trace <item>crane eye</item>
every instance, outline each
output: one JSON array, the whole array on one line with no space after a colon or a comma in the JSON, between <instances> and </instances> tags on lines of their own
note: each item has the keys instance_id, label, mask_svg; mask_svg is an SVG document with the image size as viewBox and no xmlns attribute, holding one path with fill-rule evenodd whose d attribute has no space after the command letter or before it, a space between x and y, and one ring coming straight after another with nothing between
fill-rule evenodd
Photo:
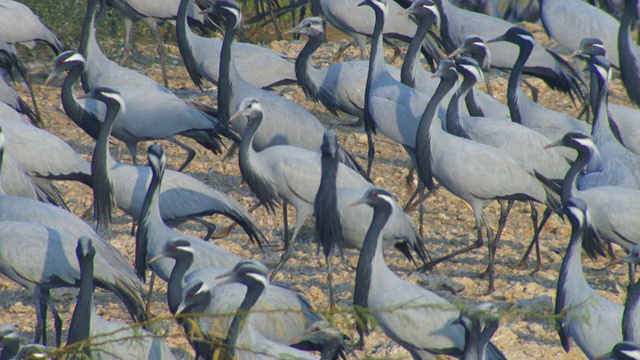
<instances>
[{"instance_id":1,"label":"crane eye","mask_svg":"<svg viewBox=\"0 0 640 360\"><path fill-rule=\"evenodd\" d=\"M573 140L573 136L570 135L568 136L567 137L568 140Z\"/></svg>"},{"instance_id":2,"label":"crane eye","mask_svg":"<svg viewBox=\"0 0 640 360\"><path fill-rule=\"evenodd\" d=\"M247 272L246 271L242 271L241 274L242 276L246 276L247 274Z\"/></svg>"},{"instance_id":3,"label":"crane eye","mask_svg":"<svg viewBox=\"0 0 640 360\"><path fill-rule=\"evenodd\" d=\"M311 25L312 24L308 23L304 26L309 27L311 27Z\"/></svg>"},{"instance_id":4,"label":"crane eye","mask_svg":"<svg viewBox=\"0 0 640 360\"><path fill-rule=\"evenodd\" d=\"M467 44L468 46L472 46L473 45L473 41L468 41Z\"/></svg>"},{"instance_id":5,"label":"crane eye","mask_svg":"<svg viewBox=\"0 0 640 360\"><path fill-rule=\"evenodd\" d=\"M191 299L194 298L195 294L196 293L191 293L187 295L187 298Z\"/></svg>"}]
</instances>

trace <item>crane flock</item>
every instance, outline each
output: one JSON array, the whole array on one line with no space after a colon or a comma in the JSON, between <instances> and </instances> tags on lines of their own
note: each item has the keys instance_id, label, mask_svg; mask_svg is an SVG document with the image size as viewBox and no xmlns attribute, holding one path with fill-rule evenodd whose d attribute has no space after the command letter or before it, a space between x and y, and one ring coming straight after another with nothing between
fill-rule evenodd
<instances>
[{"instance_id":1,"label":"crane flock","mask_svg":"<svg viewBox=\"0 0 640 360\"><path fill-rule=\"evenodd\" d=\"M87 6L83 22L58 22L79 29L80 37L62 40L28 6L12 0L0 0L0 285L10 299L1 301L0 320L11 318L8 301L34 302L35 320L21 324L0 323L0 359L84 357L100 359L281 359L416 358L506 359L505 353L530 354L505 343L498 325L508 323L512 302L482 303L468 292L457 296L415 283L413 273L455 273L487 242L487 284L474 287L490 298L508 286L507 262L522 267L535 245L537 264L531 279L555 284L555 306L549 303L547 323L555 323L557 355L575 345L588 359L629 359L640 355L640 281L636 283L635 266L640 263L640 121L640 49L634 40L640 1L519 0L489 0L303 0L291 5L312 3L314 12L286 33L306 36L297 59L260 45L237 41L247 6L235 0L85 0L71 6ZM429 213L433 197L445 199L447 212L465 213L456 198L467 204L474 217L475 241L465 237L434 252L434 245L450 222L427 222L399 204L401 194L380 169L387 166L387 154L374 147L374 139L396 153L391 156L419 179L403 185ZM129 39L133 22L143 20L154 31L163 83L123 65L137 43ZM518 264L497 254L507 223L515 202L527 203L533 226L531 241ZM629 264L629 278L614 286L627 290L625 303L613 301L586 273L582 250L591 258L612 257L610 264L595 275L610 278L612 265ZM96 32L108 5L125 20L125 37L120 59L110 58ZM571 228L551 233L562 261L552 279L533 275L544 270L539 242L546 224L567 219ZM356 41L358 60L344 61L346 46L342 44L328 67L313 64L329 33L329 24ZM28 44L43 42L55 55L44 83L31 63L21 60ZM168 82L175 67L189 75L195 92L214 86L195 102L189 102ZM158 25L173 20L181 62L169 63ZM105 319L104 306L122 309L94 287L114 293L126 308L128 323ZM137 161L139 143L166 140L187 152L186 159L173 169L184 156L154 142L147 149L148 166ZM75 128L87 134L79 140L69 131L52 127L56 110ZM383 350L370 344L375 329L404 350ZM322 248L327 281L319 267L301 270L303 262L317 257ZM113 138L125 146L132 159L112 156ZM283 95L295 86L318 106ZM206 226L202 239L182 225L189 220ZM209 216L218 214L234 223L221 231ZM326 319L313 301L326 289ZM351 135L368 142L365 155L352 146ZM79 288L71 316L74 296L56 296L61 288ZM284 229L266 228L280 210ZM538 103L539 94L574 107ZM289 235L288 204L295 208L295 226ZM47 311L54 316L53 345L48 334ZM182 349L164 335L178 331ZM204 178L191 163L213 169ZM39 91L58 94L43 104ZM392 45L395 55L389 61L384 45ZM121 225L131 225L131 235L120 234ZM346 124L327 120L331 117L356 121ZM408 260L399 263L391 245ZM348 313L349 321L335 321L339 313ZM312 215L316 221L310 232L305 224ZM314 255L308 238L315 240L319 251ZM346 283L335 283L337 267ZM284 251L279 260L274 256L281 242ZM400 69L396 59L407 45ZM311 270L312 284L300 279ZM521 89L523 84L531 89L533 100ZM254 199L252 209L245 209L246 198ZM546 207L542 219L537 218L539 205ZM544 47L547 36L558 46ZM27 294L13 294L20 285ZM154 283L156 275L167 287ZM628 254L616 260L616 251Z\"/></svg>"}]
</instances>

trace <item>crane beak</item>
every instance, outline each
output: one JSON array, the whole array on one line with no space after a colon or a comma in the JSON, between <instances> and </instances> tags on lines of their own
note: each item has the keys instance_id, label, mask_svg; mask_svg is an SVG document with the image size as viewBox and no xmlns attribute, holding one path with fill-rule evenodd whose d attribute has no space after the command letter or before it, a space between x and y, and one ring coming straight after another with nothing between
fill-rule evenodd
<instances>
[{"instance_id":1,"label":"crane beak","mask_svg":"<svg viewBox=\"0 0 640 360\"><path fill-rule=\"evenodd\" d=\"M569 55L570 58L573 58L582 54L582 52L579 48L578 50L576 50Z\"/></svg>"},{"instance_id":2,"label":"crane beak","mask_svg":"<svg viewBox=\"0 0 640 360\"><path fill-rule=\"evenodd\" d=\"M292 34L298 34L300 31L300 27L299 25L291 29L286 31L285 34L285 35Z\"/></svg>"},{"instance_id":3,"label":"crane beak","mask_svg":"<svg viewBox=\"0 0 640 360\"><path fill-rule=\"evenodd\" d=\"M362 198L358 200L349 205L349 208L352 208L359 205L364 204L365 204L366 199Z\"/></svg>"},{"instance_id":4,"label":"crane beak","mask_svg":"<svg viewBox=\"0 0 640 360\"><path fill-rule=\"evenodd\" d=\"M215 279L221 281L216 285L223 285L234 282L235 277L234 276L234 269L230 269L230 270L226 272L215 277Z\"/></svg>"},{"instance_id":5,"label":"crane beak","mask_svg":"<svg viewBox=\"0 0 640 360\"><path fill-rule=\"evenodd\" d=\"M459 56L461 54L463 50L462 48L458 48L448 56L446 57L449 59L454 59Z\"/></svg>"},{"instance_id":6,"label":"crane beak","mask_svg":"<svg viewBox=\"0 0 640 360\"><path fill-rule=\"evenodd\" d=\"M630 253L623 257L615 260L613 260L606 266L609 267L613 267L611 266L627 263L634 263L634 256L632 256L633 252L630 252Z\"/></svg>"},{"instance_id":7,"label":"crane beak","mask_svg":"<svg viewBox=\"0 0 640 360\"><path fill-rule=\"evenodd\" d=\"M163 253L160 254L154 257L148 261L148 264L151 264L157 261L162 258L166 257L167 256Z\"/></svg>"},{"instance_id":8,"label":"crane beak","mask_svg":"<svg viewBox=\"0 0 640 360\"><path fill-rule=\"evenodd\" d=\"M52 71L45 81L44 84L45 86L49 84L49 83L57 74L56 70Z\"/></svg>"},{"instance_id":9,"label":"crane beak","mask_svg":"<svg viewBox=\"0 0 640 360\"><path fill-rule=\"evenodd\" d=\"M489 40L487 41L484 42L486 43L490 43L502 41L507 41L505 40L505 36L504 34L502 35L497 37Z\"/></svg>"},{"instance_id":10,"label":"crane beak","mask_svg":"<svg viewBox=\"0 0 640 360\"><path fill-rule=\"evenodd\" d=\"M545 147L544 145L544 149L550 149L550 148L562 146L562 140L560 140L547 144Z\"/></svg>"},{"instance_id":11,"label":"crane beak","mask_svg":"<svg viewBox=\"0 0 640 360\"><path fill-rule=\"evenodd\" d=\"M187 306L184 302L181 302L177 310L176 311L175 315L179 315L183 313Z\"/></svg>"},{"instance_id":12,"label":"crane beak","mask_svg":"<svg viewBox=\"0 0 640 360\"><path fill-rule=\"evenodd\" d=\"M367 5L367 0L365 0L357 4L358 8L359 7Z\"/></svg>"}]
</instances>

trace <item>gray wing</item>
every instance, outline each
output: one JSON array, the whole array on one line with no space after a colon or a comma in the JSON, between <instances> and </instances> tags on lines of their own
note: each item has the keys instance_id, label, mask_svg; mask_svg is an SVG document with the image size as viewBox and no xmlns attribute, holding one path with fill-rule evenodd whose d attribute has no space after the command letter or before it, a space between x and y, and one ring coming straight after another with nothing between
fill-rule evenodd
<instances>
[{"instance_id":1,"label":"gray wing","mask_svg":"<svg viewBox=\"0 0 640 360\"><path fill-rule=\"evenodd\" d=\"M39 17L34 14L28 7L20 3L9 0L0 0L0 35L7 43L14 43L38 40L46 41L53 48L58 52L63 51L66 47L55 34L44 25Z\"/></svg>"},{"instance_id":2,"label":"gray wing","mask_svg":"<svg viewBox=\"0 0 640 360\"><path fill-rule=\"evenodd\" d=\"M248 83L258 88L269 87L287 81L296 81L294 63L284 55L275 51L259 46L246 43L234 42L232 46L233 61L238 72ZM192 51L200 72L205 78L214 84L218 84L219 61L222 42L218 39L211 39L198 36L188 31L187 35L190 42ZM268 68L270 71L261 71ZM256 64L262 65L256 68Z\"/></svg>"},{"instance_id":3,"label":"gray wing","mask_svg":"<svg viewBox=\"0 0 640 360\"><path fill-rule=\"evenodd\" d=\"M384 287L372 285L369 297L369 305L382 329L392 338L407 348L419 353L425 351L432 353L443 352L455 353L461 351L464 347L464 331L462 326L452 324L459 316L459 311L454 305L430 291L400 279L388 269L383 269L383 275L374 281L385 283Z\"/></svg>"},{"instance_id":4,"label":"gray wing","mask_svg":"<svg viewBox=\"0 0 640 360\"><path fill-rule=\"evenodd\" d=\"M79 218L69 212L48 204L41 203L33 200L7 195L5 196L0 196L0 220L7 221L15 221L36 222L55 229L62 233L66 233L77 238L83 235L89 236L93 239L98 237L93 228Z\"/></svg>"},{"instance_id":5,"label":"gray wing","mask_svg":"<svg viewBox=\"0 0 640 360\"><path fill-rule=\"evenodd\" d=\"M541 16L542 22L547 32L556 42L567 50L572 51L579 49L580 41L584 38L597 38L603 41L609 61L617 68L619 64L617 42L617 32L620 24L616 18L604 11L586 2L575 0L544 0L541 5Z\"/></svg>"},{"instance_id":6,"label":"gray wing","mask_svg":"<svg viewBox=\"0 0 640 360\"><path fill-rule=\"evenodd\" d=\"M637 120L640 119L640 110L633 108L608 103L609 117L614 123L610 125L617 127L618 132L625 147L634 153L640 156L640 122Z\"/></svg>"},{"instance_id":7,"label":"gray wing","mask_svg":"<svg viewBox=\"0 0 640 360\"><path fill-rule=\"evenodd\" d=\"M95 309L91 309L92 313L91 337L95 337L96 342L100 344L96 346L92 344L91 359L115 359L168 360L175 359L170 349L161 338L144 329L137 328L131 328L130 325L104 320L95 314Z\"/></svg>"},{"instance_id":8,"label":"gray wing","mask_svg":"<svg viewBox=\"0 0 640 360\"><path fill-rule=\"evenodd\" d=\"M424 95L415 91L403 84L394 80L390 76L386 76L379 81L374 82L370 97L371 113L374 117L377 128L386 136L395 141L411 148L415 148L416 135L421 117L428 102L428 98Z\"/></svg>"},{"instance_id":9,"label":"gray wing","mask_svg":"<svg viewBox=\"0 0 640 360\"><path fill-rule=\"evenodd\" d=\"M635 245L640 242L640 229L632 225L635 218L640 215L640 190L618 187L604 186L578 192L577 197L584 199L587 203L589 216L593 226L597 229L598 236L602 239L611 241L629 250Z\"/></svg>"},{"instance_id":10,"label":"gray wing","mask_svg":"<svg viewBox=\"0 0 640 360\"><path fill-rule=\"evenodd\" d=\"M1 185L6 194L13 195L34 200L38 200L38 196L36 192L36 187L35 185L21 167L11 155L5 153L3 157L2 166L2 172L0 176Z\"/></svg>"},{"instance_id":11,"label":"gray wing","mask_svg":"<svg viewBox=\"0 0 640 360\"><path fill-rule=\"evenodd\" d=\"M60 234L52 229L35 223L25 222L3 221L0 224L0 271L14 281L28 288L36 284L57 284L57 286L74 286L79 279L79 267L75 258L75 244L70 246Z\"/></svg>"},{"instance_id":12,"label":"gray wing","mask_svg":"<svg viewBox=\"0 0 640 360\"><path fill-rule=\"evenodd\" d=\"M91 172L89 163L64 141L56 136L33 126L5 119L0 119L0 125L6 136L6 151L13 156L28 173L42 177L56 179L70 179L78 175L90 178Z\"/></svg>"}]
</instances>

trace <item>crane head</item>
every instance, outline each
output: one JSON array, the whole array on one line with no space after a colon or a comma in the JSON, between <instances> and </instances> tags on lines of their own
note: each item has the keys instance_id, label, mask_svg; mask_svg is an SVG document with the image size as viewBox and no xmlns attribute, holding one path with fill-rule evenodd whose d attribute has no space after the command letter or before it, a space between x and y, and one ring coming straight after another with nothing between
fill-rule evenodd
<instances>
[{"instance_id":1,"label":"crane head","mask_svg":"<svg viewBox=\"0 0 640 360\"><path fill-rule=\"evenodd\" d=\"M334 130L331 129L324 132L323 139L321 146L321 152L323 157L326 156L333 158L336 158L338 155L339 146L338 141L336 134Z\"/></svg>"},{"instance_id":2,"label":"crane head","mask_svg":"<svg viewBox=\"0 0 640 360\"><path fill-rule=\"evenodd\" d=\"M286 34L300 34L305 35L309 37L325 37L325 22L322 18L318 17L310 17L302 20L299 25L292 29L287 31Z\"/></svg>"},{"instance_id":3,"label":"crane head","mask_svg":"<svg viewBox=\"0 0 640 360\"><path fill-rule=\"evenodd\" d=\"M234 0L219 0L212 3L211 7L202 11L203 12L210 13L214 15L219 16L223 18L227 24L235 29L239 28L242 21L242 13L240 5Z\"/></svg>"},{"instance_id":4,"label":"crane head","mask_svg":"<svg viewBox=\"0 0 640 360\"><path fill-rule=\"evenodd\" d=\"M372 206L372 207L382 203L388 203L393 209L393 195L385 189L379 188L374 188L367 189L367 190L362 197L350 205L351 208L358 205L365 204Z\"/></svg>"},{"instance_id":5,"label":"crane head","mask_svg":"<svg viewBox=\"0 0 640 360\"><path fill-rule=\"evenodd\" d=\"M79 53L75 51L70 50L61 53L55 58L54 62L54 66L53 70L46 80L44 84L46 85L57 75L61 73L72 69L77 66L81 66L83 69L86 64L86 59Z\"/></svg>"},{"instance_id":6,"label":"crane head","mask_svg":"<svg viewBox=\"0 0 640 360\"><path fill-rule=\"evenodd\" d=\"M259 286L266 287L268 284L268 276L269 270L265 265L258 261L250 259L246 259L238 262L234 267L234 268L216 277L216 279L222 281L217 285L222 285L232 283L238 283L246 285L248 287Z\"/></svg>"},{"instance_id":7,"label":"crane head","mask_svg":"<svg viewBox=\"0 0 640 360\"><path fill-rule=\"evenodd\" d=\"M188 240L184 239L176 239L167 241L164 245L162 252L147 262L151 264L162 258L166 257L176 259L182 254L187 253L194 254L194 250L191 244Z\"/></svg>"},{"instance_id":8,"label":"crane head","mask_svg":"<svg viewBox=\"0 0 640 360\"><path fill-rule=\"evenodd\" d=\"M472 58L468 57L461 57L456 60L456 68L459 73L463 75L464 78L471 76L475 79L475 82L479 82L484 81L484 76L481 68L477 61Z\"/></svg>"},{"instance_id":9,"label":"crane head","mask_svg":"<svg viewBox=\"0 0 640 360\"><path fill-rule=\"evenodd\" d=\"M91 92L85 95L84 98L91 98L100 101L104 102L108 107L116 107L117 105L117 110L121 113L126 112L126 105L125 101L121 95L119 91L109 88L105 87L98 87ZM83 98L82 96L79 98Z\"/></svg>"},{"instance_id":10,"label":"crane head","mask_svg":"<svg viewBox=\"0 0 640 360\"><path fill-rule=\"evenodd\" d=\"M602 90L607 88L612 76L611 70L611 66L609 62L605 56L594 56L589 59L589 63L583 71L589 71L595 75L597 79L600 89Z\"/></svg>"},{"instance_id":11,"label":"crane head","mask_svg":"<svg viewBox=\"0 0 640 360\"><path fill-rule=\"evenodd\" d=\"M573 232L578 231L582 231L586 226L589 222L588 210L586 202L580 198L573 197L568 199L564 207L564 213L567 217L572 226Z\"/></svg>"},{"instance_id":12,"label":"crane head","mask_svg":"<svg viewBox=\"0 0 640 360\"><path fill-rule=\"evenodd\" d=\"M611 266L617 264L627 263L636 265L640 264L640 244L636 244L629 252L627 255L621 258L615 260L611 262L609 266Z\"/></svg>"},{"instance_id":13,"label":"crane head","mask_svg":"<svg viewBox=\"0 0 640 360\"><path fill-rule=\"evenodd\" d=\"M458 78L458 74L455 63L449 59L442 59L439 63L435 73L432 76L432 78L439 77L443 79L447 78L449 79Z\"/></svg>"},{"instance_id":14,"label":"crane head","mask_svg":"<svg viewBox=\"0 0 640 360\"><path fill-rule=\"evenodd\" d=\"M167 160L166 156L163 151L162 147L158 144L152 144L148 149L147 153L149 165L156 174L159 175L163 174L166 168Z\"/></svg>"},{"instance_id":15,"label":"crane head","mask_svg":"<svg viewBox=\"0 0 640 360\"><path fill-rule=\"evenodd\" d=\"M176 315L182 314L187 311L193 306L197 304L205 301L208 294L210 298L210 288L208 284L201 281L197 281L192 284L188 284L183 288L181 302L175 314Z\"/></svg>"},{"instance_id":16,"label":"crane head","mask_svg":"<svg viewBox=\"0 0 640 360\"><path fill-rule=\"evenodd\" d=\"M500 41L509 42L518 45L525 45L527 44L531 46L535 43L535 41L532 34L526 30L520 27L514 26L509 29L502 35L492 39L485 42L488 43L496 42Z\"/></svg>"},{"instance_id":17,"label":"crane head","mask_svg":"<svg viewBox=\"0 0 640 360\"><path fill-rule=\"evenodd\" d=\"M437 29L440 29L440 25L441 21L440 14L436 5L432 0L417 0L412 2L410 6L404 10L398 13L398 15L402 15L406 14L414 18L418 22L422 20L427 16L431 18L435 24Z\"/></svg>"},{"instance_id":18,"label":"crane head","mask_svg":"<svg viewBox=\"0 0 640 360\"><path fill-rule=\"evenodd\" d=\"M1 348L13 342L19 342L20 339L17 328L11 324L6 324L1 326L0 327L0 348Z\"/></svg>"},{"instance_id":19,"label":"crane head","mask_svg":"<svg viewBox=\"0 0 640 360\"><path fill-rule=\"evenodd\" d=\"M232 122L239 118L243 116L251 118L258 114L262 114L263 109L259 101L255 98L244 98L241 102L236 113L230 117L229 122Z\"/></svg>"},{"instance_id":20,"label":"crane head","mask_svg":"<svg viewBox=\"0 0 640 360\"><path fill-rule=\"evenodd\" d=\"M476 36L468 36L457 49L448 56L448 58L455 58L455 57L467 54L472 56L476 61L480 62L479 58L484 58L489 56L489 51L485 43L480 37Z\"/></svg>"},{"instance_id":21,"label":"crane head","mask_svg":"<svg viewBox=\"0 0 640 360\"><path fill-rule=\"evenodd\" d=\"M597 56L606 56L606 50L603 41L597 38L583 38L580 43L579 48L569 55L571 56L569 57L582 56L592 57Z\"/></svg>"},{"instance_id":22,"label":"crane head","mask_svg":"<svg viewBox=\"0 0 640 360\"><path fill-rule=\"evenodd\" d=\"M388 11L387 4L387 0L364 0L357 5L360 6L369 6L376 10L376 9L382 12L385 17Z\"/></svg>"},{"instance_id":23,"label":"crane head","mask_svg":"<svg viewBox=\"0 0 640 360\"><path fill-rule=\"evenodd\" d=\"M617 343L609 353L601 355L595 358L595 360L600 360L623 359L640 359L640 346L637 342L629 341L623 341L618 343Z\"/></svg>"},{"instance_id":24,"label":"crane head","mask_svg":"<svg viewBox=\"0 0 640 360\"><path fill-rule=\"evenodd\" d=\"M92 258L95 254L95 250L92 244L92 240L88 237L87 236L83 236L79 238L76 249L76 254L78 258L78 259L83 258L91 257Z\"/></svg>"}]
</instances>

